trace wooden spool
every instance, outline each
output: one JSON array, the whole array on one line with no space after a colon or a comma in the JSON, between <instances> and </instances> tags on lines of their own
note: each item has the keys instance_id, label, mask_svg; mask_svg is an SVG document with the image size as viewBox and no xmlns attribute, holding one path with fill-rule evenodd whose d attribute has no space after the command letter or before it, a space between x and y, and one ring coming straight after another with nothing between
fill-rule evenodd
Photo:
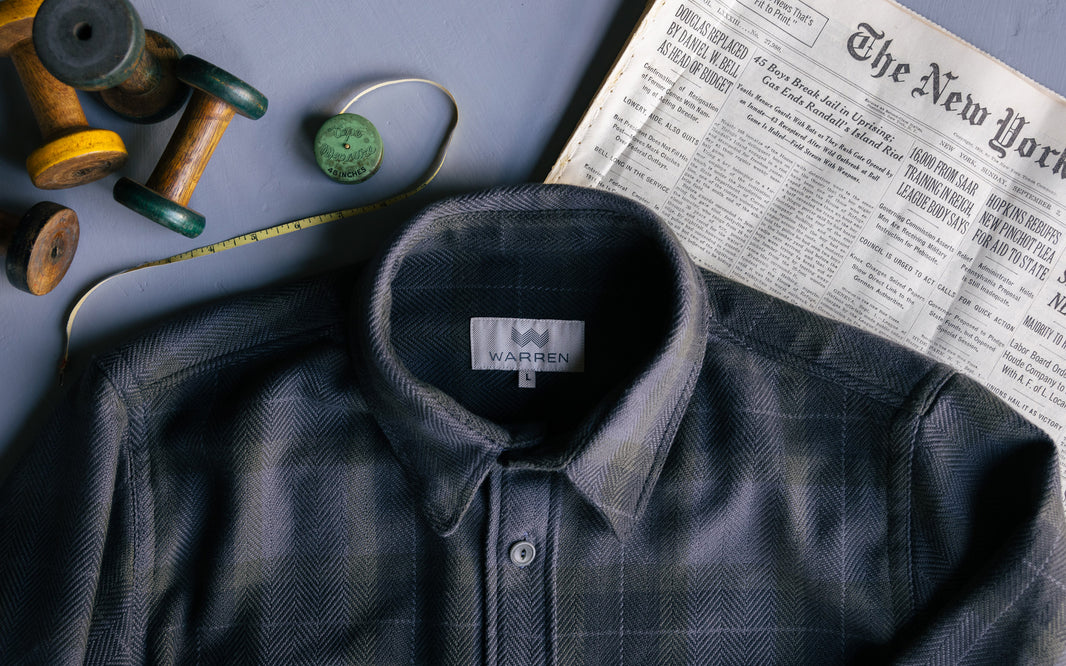
<instances>
[{"instance_id":1,"label":"wooden spool","mask_svg":"<svg viewBox=\"0 0 1066 666\"><path fill-rule=\"evenodd\" d=\"M174 42L158 32L146 31L138 14L128 0L43 0L33 26L33 41L40 60L53 76L64 83L80 90L99 92L99 99L113 111L127 120L143 123L159 122L175 114L188 98L189 88L176 77L174 69L182 54Z\"/></svg>"},{"instance_id":2,"label":"wooden spool","mask_svg":"<svg viewBox=\"0 0 1066 666\"><path fill-rule=\"evenodd\" d=\"M1 0L0 5L0 55L12 58L29 99L32 110L43 135L44 143L30 154L25 164L34 185L43 189L58 189L71 187L94 181L121 168L125 164L127 152L120 136L113 132L89 127L75 90L54 78L39 61L32 40L32 26L36 12L42 0Z\"/></svg>"},{"instance_id":3,"label":"wooden spool","mask_svg":"<svg viewBox=\"0 0 1066 666\"><path fill-rule=\"evenodd\" d=\"M144 186L128 178L120 178L114 187L114 197L117 201L161 225L190 237L199 236L205 225L205 216L187 207L195 188L219 142L235 113L257 120L266 112L267 100L261 93L229 73L194 56L187 55L182 57L177 66L177 77L193 88L192 96L163 154Z\"/></svg>"},{"instance_id":4,"label":"wooden spool","mask_svg":"<svg viewBox=\"0 0 1066 666\"><path fill-rule=\"evenodd\" d=\"M34 205L21 218L0 210L0 251L6 254L6 271L9 281L20 290L36 295L43 295L56 287L65 275L73 260L79 240L79 227L77 215L73 210L52 202L45 201Z\"/></svg>"}]
</instances>

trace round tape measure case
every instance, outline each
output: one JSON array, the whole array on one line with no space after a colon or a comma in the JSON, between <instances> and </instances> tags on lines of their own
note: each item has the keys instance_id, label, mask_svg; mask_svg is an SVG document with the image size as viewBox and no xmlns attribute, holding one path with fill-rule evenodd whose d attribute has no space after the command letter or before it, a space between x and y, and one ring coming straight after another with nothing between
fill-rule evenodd
<instances>
[{"instance_id":1,"label":"round tape measure case","mask_svg":"<svg viewBox=\"0 0 1066 666\"><path fill-rule=\"evenodd\" d=\"M348 184L360 183L371 177L381 165L383 154L383 143L380 135L372 123L361 115L349 113L341 113L327 120L318 131L314 143L316 162L323 172L337 182Z\"/></svg>"}]
</instances>

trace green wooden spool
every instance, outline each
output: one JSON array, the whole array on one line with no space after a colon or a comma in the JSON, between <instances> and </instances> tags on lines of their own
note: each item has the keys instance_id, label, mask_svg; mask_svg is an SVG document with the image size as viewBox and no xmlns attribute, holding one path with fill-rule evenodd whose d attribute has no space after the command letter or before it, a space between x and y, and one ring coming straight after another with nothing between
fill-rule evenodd
<instances>
[{"instance_id":1,"label":"green wooden spool","mask_svg":"<svg viewBox=\"0 0 1066 666\"><path fill-rule=\"evenodd\" d=\"M314 148L316 161L321 170L334 181L347 184L356 184L366 180L379 170L383 156L383 143L380 135L372 123L360 114L342 113L327 120L320 128L315 137Z\"/></svg>"},{"instance_id":2,"label":"green wooden spool","mask_svg":"<svg viewBox=\"0 0 1066 666\"><path fill-rule=\"evenodd\" d=\"M268 99L254 88L226 71L195 56L184 55L177 64L177 78L193 88L193 94L154 170L143 186L125 177L116 183L113 194L118 202L165 227L193 238L204 229L205 217L187 206L206 166L232 118L237 114L256 120L266 113Z\"/></svg>"}]
</instances>

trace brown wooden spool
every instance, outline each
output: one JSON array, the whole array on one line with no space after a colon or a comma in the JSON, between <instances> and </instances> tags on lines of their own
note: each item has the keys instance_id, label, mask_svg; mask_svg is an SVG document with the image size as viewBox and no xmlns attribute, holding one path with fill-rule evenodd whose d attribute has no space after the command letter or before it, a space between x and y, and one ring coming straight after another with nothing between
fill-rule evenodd
<instances>
[{"instance_id":1,"label":"brown wooden spool","mask_svg":"<svg viewBox=\"0 0 1066 666\"><path fill-rule=\"evenodd\" d=\"M43 295L56 287L65 275L73 260L79 240L79 225L77 215L73 210L55 203L45 201L34 205L22 217L0 210L0 251L6 255L5 266L8 279L16 288L35 295Z\"/></svg>"},{"instance_id":2,"label":"brown wooden spool","mask_svg":"<svg viewBox=\"0 0 1066 666\"><path fill-rule=\"evenodd\" d=\"M44 189L67 188L94 181L121 168L125 164L127 152L121 138L114 132L89 127L75 90L57 80L43 66L37 56L32 41L33 18L42 0L1 0L0 5L0 56L10 57L13 61L29 100L31 107L45 142L27 158L26 167L35 186Z\"/></svg>"}]
</instances>

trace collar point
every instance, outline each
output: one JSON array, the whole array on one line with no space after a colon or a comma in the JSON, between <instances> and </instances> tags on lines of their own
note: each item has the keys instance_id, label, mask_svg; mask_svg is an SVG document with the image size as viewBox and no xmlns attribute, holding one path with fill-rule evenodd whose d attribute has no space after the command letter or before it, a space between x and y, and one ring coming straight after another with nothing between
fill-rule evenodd
<instances>
[{"instance_id":1,"label":"collar point","mask_svg":"<svg viewBox=\"0 0 1066 666\"><path fill-rule=\"evenodd\" d=\"M613 513L601 507L599 510L600 514L620 543L626 541L634 531L638 522L637 517L619 513Z\"/></svg>"}]
</instances>

